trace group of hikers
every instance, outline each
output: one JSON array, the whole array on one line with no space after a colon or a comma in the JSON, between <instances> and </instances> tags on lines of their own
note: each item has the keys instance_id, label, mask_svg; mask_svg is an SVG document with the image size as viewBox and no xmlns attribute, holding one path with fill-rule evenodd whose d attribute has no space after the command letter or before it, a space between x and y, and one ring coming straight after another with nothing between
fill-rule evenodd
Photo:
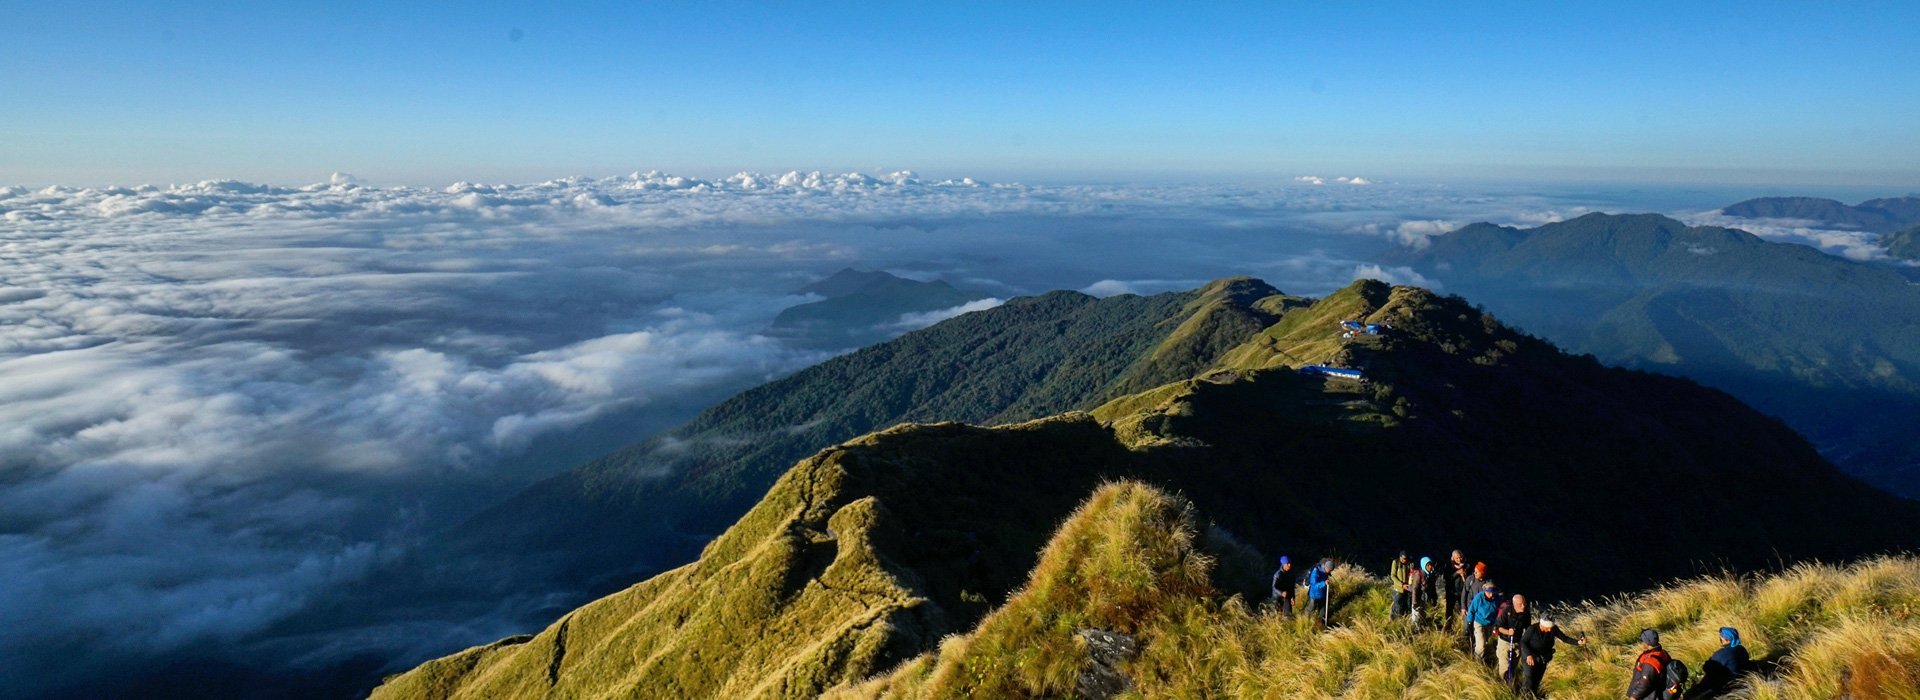
<instances>
[{"instance_id":1,"label":"group of hikers","mask_svg":"<svg viewBox=\"0 0 1920 700\"><path fill-rule=\"evenodd\" d=\"M1540 687L1558 641L1585 647L1586 637L1567 634L1549 614L1535 616L1525 595L1505 595L1491 579L1484 561L1469 565L1461 550L1453 550L1444 570L1437 570L1431 557L1421 557L1416 566L1404 550L1389 564L1388 581L1393 590L1388 615L1391 620L1405 618L1414 629L1429 628L1461 635L1461 645L1479 662L1487 665L1516 692L1544 698ZM1688 668L1661 647L1658 631L1646 628L1641 634L1642 652L1636 657L1626 696L1631 700L1714 697L1729 690L1735 678L1751 669L1751 661L1736 629L1729 627L1720 629L1721 647L1705 664L1700 682L1688 688ZM1300 577L1289 557L1283 555L1272 578L1270 605L1283 615L1294 615L1297 589L1304 583L1308 600L1304 610L1324 629L1332 623L1334 560L1324 558Z\"/></svg>"}]
</instances>

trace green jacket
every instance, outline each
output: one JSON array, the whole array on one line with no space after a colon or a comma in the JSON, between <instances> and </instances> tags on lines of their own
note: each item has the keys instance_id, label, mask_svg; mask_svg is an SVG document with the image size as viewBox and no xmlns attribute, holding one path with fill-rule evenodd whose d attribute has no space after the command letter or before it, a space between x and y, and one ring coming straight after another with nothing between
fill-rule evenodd
<instances>
[{"instance_id":1,"label":"green jacket","mask_svg":"<svg viewBox=\"0 0 1920 700\"><path fill-rule=\"evenodd\" d=\"M1404 589L1409 585L1410 577L1411 562L1402 562L1396 557L1390 565L1389 581L1399 589Z\"/></svg>"}]
</instances>

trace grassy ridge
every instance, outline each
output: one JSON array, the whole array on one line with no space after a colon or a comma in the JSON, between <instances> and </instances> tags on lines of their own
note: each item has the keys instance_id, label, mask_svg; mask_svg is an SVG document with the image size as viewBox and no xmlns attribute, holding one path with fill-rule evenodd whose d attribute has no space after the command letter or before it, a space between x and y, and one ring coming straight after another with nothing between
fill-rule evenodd
<instances>
[{"instance_id":1,"label":"grassy ridge","mask_svg":"<svg viewBox=\"0 0 1920 700\"><path fill-rule=\"evenodd\" d=\"M1087 625L1137 632L1149 641L1135 662L1165 665L1133 682L1160 695L1223 693L1287 697L1302 687L1340 694L1362 676L1422 688L1473 687L1472 668L1456 665L1443 640L1425 640L1368 618L1385 606L1375 585L1343 587L1345 631L1323 638L1264 621L1235 597L1261 588L1246 551L1341 552L1372 562L1402 545L1429 551L1458 546L1496 563L1501 584L1550 598L1625 590L1692 573L1703 557L1749 567L1785 557L1851 556L1912 543L1920 509L1838 475L1791 432L1721 394L1676 379L1603 367L1506 328L1458 299L1366 281L1286 314L1295 326L1267 351L1318 346L1369 369L1367 385L1305 377L1287 369L1224 368L1079 413L989 428L950 423L901 426L844 443L800 462L693 564L589 604L530 638L464 652L400 676L382 688L381 697L483 697L501 694L808 697L910 661L915 674L872 682L907 694L952 688L1058 695L1070 639L1032 637ZM1388 338L1340 344L1333 320L1352 314L1396 323ZM992 634L952 650L938 640L975 628ZM1667 547L1647 548L1647 531L1683 533ZM1320 656L1304 655L1311 644L1343 644ZM1665 489L1662 499L1645 499L1649 483ZM1249 365L1277 365L1248 352Z\"/></svg>"},{"instance_id":2,"label":"grassy ridge","mask_svg":"<svg viewBox=\"0 0 1920 700\"><path fill-rule=\"evenodd\" d=\"M1257 611L1209 586L1215 560L1205 551L1195 515L1185 500L1136 484L1115 484L1097 492L1053 538L1027 586L975 629L888 673L832 692L834 698L1064 697L1073 694L1076 675L1090 665L1088 650L1073 631L1090 626L1137 636L1139 655L1119 665L1135 697L1313 698L1513 698L1515 694L1457 648L1454 636L1384 619L1387 586L1358 568L1342 567L1335 578L1344 590L1334 630L1319 634L1310 620ZM1737 626L1763 671L1741 678L1736 698L1914 698L1920 679L1920 559L1888 556L1844 567L1807 563L1774 575L1696 579L1598 604L1563 606L1554 612L1568 628L1590 635L1589 647L1564 646L1549 668L1545 690L1554 698L1618 698L1625 686L1641 628L1659 628L1670 652L1697 669L1718 645L1718 627Z\"/></svg>"}]
</instances>

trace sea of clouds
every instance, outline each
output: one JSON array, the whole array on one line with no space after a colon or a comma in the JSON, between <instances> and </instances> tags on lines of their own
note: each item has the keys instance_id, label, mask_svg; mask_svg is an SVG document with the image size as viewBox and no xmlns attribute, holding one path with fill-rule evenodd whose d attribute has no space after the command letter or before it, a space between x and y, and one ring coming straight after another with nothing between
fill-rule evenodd
<instances>
[{"instance_id":1,"label":"sea of clouds","mask_svg":"<svg viewBox=\"0 0 1920 700\"><path fill-rule=\"evenodd\" d=\"M362 580L421 538L541 477L614 445L574 437L596 425L627 441L686 417L723 396L826 358L759 335L778 310L808 300L790 291L843 266L886 269L921 279L940 278L993 296L966 306L900 318L885 329L901 333L1017 295L1067 287L1101 295L1166 291L1237 273L1259 276L1293 293L1323 293L1361 275L1434 285L1404 269L1384 269L1364 262L1389 245L1418 245L1461 222L1535 223L1585 212L1585 205L1539 197L1464 193L1450 188L1315 177L1273 187L1037 186L887 175L798 173L701 179L650 173L513 185L460 183L444 188L368 187L345 175L303 188L224 181L119 188L0 187L0 572L0 678L33 674L49 687L105 669L164 664L182 650L245 649L275 624Z\"/></svg>"}]
</instances>

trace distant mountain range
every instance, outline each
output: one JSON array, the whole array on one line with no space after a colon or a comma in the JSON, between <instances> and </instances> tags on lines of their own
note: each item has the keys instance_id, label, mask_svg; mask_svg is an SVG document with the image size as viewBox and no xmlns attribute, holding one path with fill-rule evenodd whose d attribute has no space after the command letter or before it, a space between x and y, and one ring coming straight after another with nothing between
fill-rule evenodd
<instances>
[{"instance_id":1,"label":"distant mountain range","mask_svg":"<svg viewBox=\"0 0 1920 700\"><path fill-rule=\"evenodd\" d=\"M1457 546L1490 563L1504 588L1566 599L1607 594L1711 566L1758 567L1782 558L1841 557L1915 544L1920 508L1841 475L1794 432L1721 393L1679 378L1606 367L1510 329L1462 299L1366 280L1310 303L1240 278L1185 294L1096 300L1059 292L972 314L847 357L835 371L755 389L679 438L733 436L771 445L784 427L822 437L855 422L973 410L989 428L952 422L894 427L815 452L758 489L772 455L680 464L666 441L582 469L548 494L543 506L496 513L532 526L594 503L658 509L669 496L700 504L672 525L688 537L714 521L732 522L694 561L561 615L543 631L471 649L388 679L374 697L813 697L923 658L887 683L942 683L995 697L1071 682L1081 669L1080 625L1138 635L1154 658L1212 658L1196 626L1262 590L1259 576L1275 552L1384 562L1398 548L1437 553ZM1302 373L1310 364L1360 369L1363 382ZM598 526L634 539L659 530L627 518ZM1389 326L1384 336L1343 334L1346 319ZM890 360L910 350L941 355L905 363ZM719 432L730 415L754 433ZM941 641L962 632L978 642Z\"/></svg>"},{"instance_id":2,"label":"distant mountain range","mask_svg":"<svg viewBox=\"0 0 1920 700\"><path fill-rule=\"evenodd\" d=\"M1832 199L1809 197L1766 197L1747 200L1723 208L1721 212L1726 216L1807 220L1827 228L1850 229L1879 233L1887 233L1920 224L1920 197L1903 197L1871 199L1852 206Z\"/></svg>"},{"instance_id":3,"label":"distant mountain range","mask_svg":"<svg viewBox=\"0 0 1920 700\"><path fill-rule=\"evenodd\" d=\"M959 308L968 303L989 298L987 294L957 289L943 281L918 281L904 278L882 271L860 271L848 268L794 291L799 295L819 296L823 299L786 308L774 319L764 334L797 346L827 349L852 349L872 344L929 324L935 319L928 315Z\"/></svg>"},{"instance_id":4,"label":"distant mountain range","mask_svg":"<svg viewBox=\"0 0 1920 700\"><path fill-rule=\"evenodd\" d=\"M1591 215L1527 230L1477 223L1434 238L1425 249L1397 251L1387 260L1444 282L1447 289L1480 301L1504 320L1602 361L1687 376L1730 392L1766 412L1780 416L1807 435L1844 469L1896 493L1920 497L1920 443L1906 437L1920 421L1920 288L1890 267L1844 260L1801 245L1769 242L1742 231L1709 226L1693 227L1660 215Z\"/></svg>"}]
</instances>

